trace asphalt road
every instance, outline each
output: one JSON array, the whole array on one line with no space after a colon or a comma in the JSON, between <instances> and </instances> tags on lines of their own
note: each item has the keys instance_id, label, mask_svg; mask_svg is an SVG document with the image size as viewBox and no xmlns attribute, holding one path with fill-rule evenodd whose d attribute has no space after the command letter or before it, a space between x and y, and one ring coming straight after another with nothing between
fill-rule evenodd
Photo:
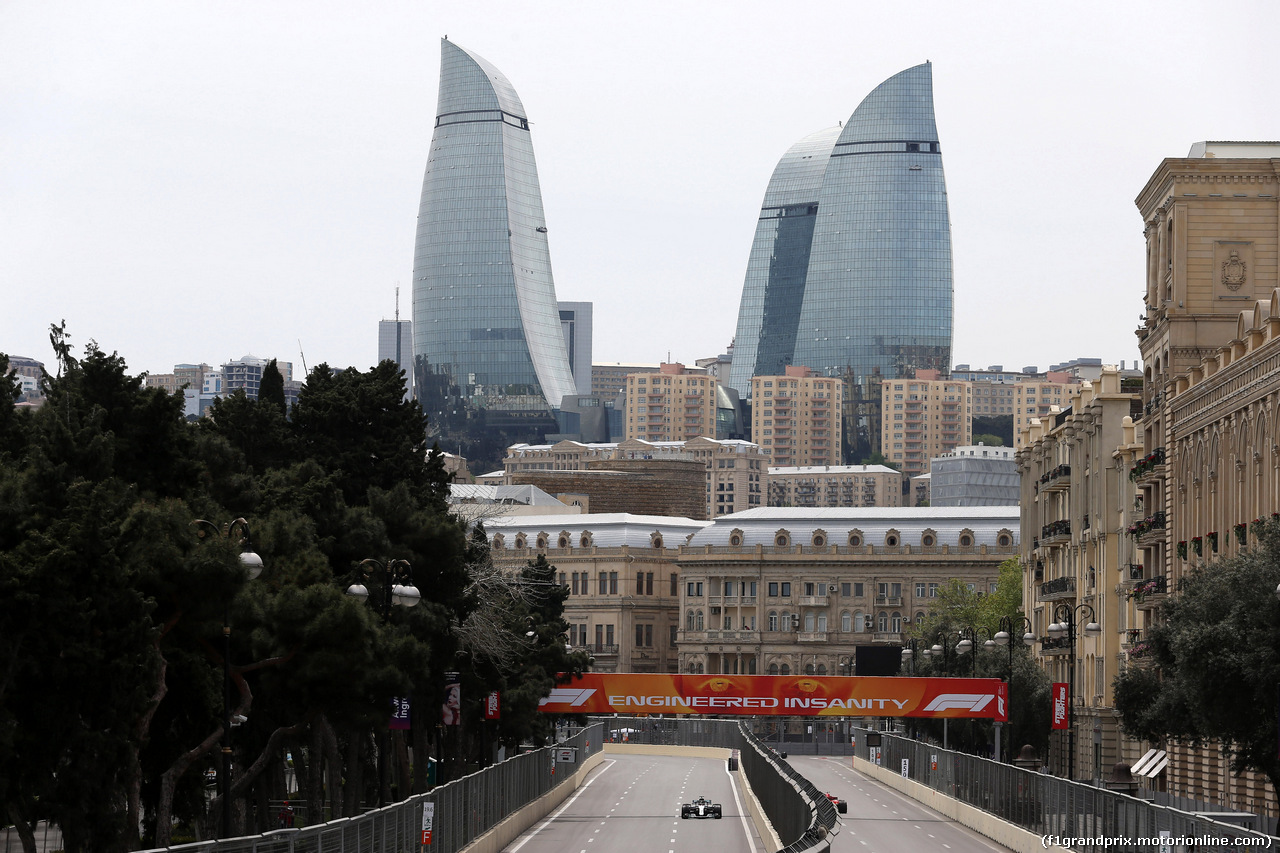
<instances>
[{"instance_id":1,"label":"asphalt road","mask_svg":"<svg viewBox=\"0 0 1280 853\"><path fill-rule=\"evenodd\" d=\"M610 754L583 786L544 821L534 826L505 849L504 853L706 853L769 853L758 848L725 760L670 756ZM723 819L680 819L680 805L703 795L722 805Z\"/></svg>"},{"instance_id":2,"label":"asphalt road","mask_svg":"<svg viewBox=\"0 0 1280 853\"><path fill-rule=\"evenodd\" d=\"M832 840L832 853L901 853L905 851L948 851L952 853L1004 853L1010 849L994 842L853 769L850 757L792 756L788 762L823 792L832 793L848 802L848 813L840 816L840 831Z\"/></svg>"}]
</instances>

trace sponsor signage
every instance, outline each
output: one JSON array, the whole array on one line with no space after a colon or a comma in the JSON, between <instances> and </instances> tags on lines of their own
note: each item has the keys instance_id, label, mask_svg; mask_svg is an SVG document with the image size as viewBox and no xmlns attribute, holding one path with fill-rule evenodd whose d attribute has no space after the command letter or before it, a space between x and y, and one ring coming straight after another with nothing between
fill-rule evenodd
<instances>
[{"instance_id":1,"label":"sponsor signage","mask_svg":"<svg viewBox=\"0 0 1280 853\"><path fill-rule=\"evenodd\" d=\"M422 830L422 845L430 845L432 841L433 827L435 804L431 802L427 802L423 804Z\"/></svg>"},{"instance_id":2,"label":"sponsor signage","mask_svg":"<svg viewBox=\"0 0 1280 853\"><path fill-rule=\"evenodd\" d=\"M869 716L935 718L982 718L1007 721L1007 685L999 679L811 676L760 676L600 673L588 673L554 690L539 703L541 712L559 714L664 714L820 716Z\"/></svg>"},{"instance_id":3,"label":"sponsor signage","mask_svg":"<svg viewBox=\"0 0 1280 853\"><path fill-rule=\"evenodd\" d=\"M1052 729L1056 730L1069 728L1069 700L1067 683L1052 683L1052 706L1051 710L1052 720Z\"/></svg>"},{"instance_id":4,"label":"sponsor signage","mask_svg":"<svg viewBox=\"0 0 1280 853\"><path fill-rule=\"evenodd\" d=\"M393 697L392 702L392 711L389 723L389 728L393 730L406 730L410 728L410 703L408 697Z\"/></svg>"},{"instance_id":5,"label":"sponsor signage","mask_svg":"<svg viewBox=\"0 0 1280 853\"><path fill-rule=\"evenodd\" d=\"M500 720L500 700L499 693L495 691L487 695L484 710L484 720Z\"/></svg>"}]
</instances>

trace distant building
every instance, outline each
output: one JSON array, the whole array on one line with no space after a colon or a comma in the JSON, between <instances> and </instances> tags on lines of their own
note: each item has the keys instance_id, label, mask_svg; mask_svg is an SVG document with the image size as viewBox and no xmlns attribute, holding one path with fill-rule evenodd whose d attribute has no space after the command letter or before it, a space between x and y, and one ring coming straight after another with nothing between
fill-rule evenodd
<instances>
[{"instance_id":1,"label":"distant building","mask_svg":"<svg viewBox=\"0 0 1280 853\"><path fill-rule=\"evenodd\" d=\"M271 360L247 355L242 358L224 363L221 369L221 391L228 396L238 390L243 390L250 399L257 399L263 371ZM292 363L277 361L277 368L286 384L292 380Z\"/></svg>"},{"instance_id":2,"label":"distant building","mask_svg":"<svg viewBox=\"0 0 1280 853\"><path fill-rule=\"evenodd\" d=\"M686 441L699 436L715 437L717 433L717 380L702 371L695 372L678 363L663 363L657 374L641 373L628 375L626 385L626 439L636 438L653 442Z\"/></svg>"},{"instance_id":3,"label":"distant building","mask_svg":"<svg viewBox=\"0 0 1280 853\"><path fill-rule=\"evenodd\" d=\"M626 393L627 377L632 374L659 372L660 364L634 363L618 363L609 364L593 364L591 370L591 394L605 398L614 397Z\"/></svg>"},{"instance_id":4,"label":"distant building","mask_svg":"<svg viewBox=\"0 0 1280 853\"><path fill-rule=\"evenodd\" d=\"M568 644L571 650L588 652L593 660L592 671L603 672L677 673L680 585L677 555L689 537L707 525L707 521L620 513L593 513L574 516L517 516L486 521L494 564L515 570L541 553L558 569L557 582L570 593L565 600L563 617L569 625Z\"/></svg>"},{"instance_id":5,"label":"distant building","mask_svg":"<svg viewBox=\"0 0 1280 853\"><path fill-rule=\"evenodd\" d=\"M971 383L953 379L944 379L937 370L918 370L914 377L885 380L881 386L881 404L883 415L881 430L881 452L886 460L898 466L908 476L927 473L930 459L972 442Z\"/></svg>"},{"instance_id":6,"label":"distant building","mask_svg":"<svg viewBox=\"0 0 1280 853\"><path fill-rule=\"evenodd\" d=\"M679 554L681 628L679 632L680 672L691 673L854 675L858 647L897 648L931 608L941 589L953 578L984 594L995 590L1001 561L1018 556L1018 509L1014 507L841 509L763 508L720 518L696 533Z\"/></svg>"},{"instance_id":7,"label":"distant building","mask_svg":"<svg viewBox=\"0 0 1280 853\"><path fill-rule=\"evenodd\" d=\"M578 395L592 395L592 372L593 302L566 302L562 301L557 304L563 334L565 339L571 371Z\"/></svg>"},{"instance_id":8,"label":"distant building","mask_svg":"<svg viewBox=\"0 0 1280 853\"><path fill-rule=\"evenodd\" d=\"M805 366L788 366L783 374L751 377L752 413L752 437L770 457L772 467L838 465L841 460L841 415L843 399L843 385L841 380L817 376Z\"/></svg>"},{"instance_id":9,"label":"distant building","mask_svg":"<svg viewBox=\"0 0 1280 853\"><path fill-rule=\"evenodd\" d=\"M550 471L585 471L593 466L606 469L611 466L610 460L623 460L629 464L668 460L695 461L703 466L705 473L705 516L698 512L690 517L715 517L764 505L764 482L768 459L758 446L749 442L698 437L687 442L651 442L633 439L618 443L587 444L573 441L563 441L553 445L514 445L510 447L504 465L504 480L509 483L528 482L531 472Z\"/></svg>"},{"instance_id":10,"label":"distant building","mask_svg":"<svg viewBox=\"0 0 1280 853\"><path fill-rule=\"evenodd\" d=\"M904 476L900 472L882 465L855 465L851 466L823 466L769 467L767 479L768 505L772 507L899 507L904 505Z\"/></svg>"},{"instance_id":11,"label":"distant building","mask_svg":"<svg viewBox=\"0 0 1280 853\"><path fill-rule=\"evenodd\" d=\"M448 502L452 512L470 523L482 522L487 527L497 519L515 516L540 515L577 515L582 513L582 507L566 504L535 486L529 485L498 485L450 483Z\"/></svg>"},{"instance_id":12,"label":"distant building","mask_svg":"<svg viewBox=\"0 0 1280 853\"><path fill-rule=\"evenodd\" d=\"M1060 412L1069 407L1071 398L1081 390L1081 383L1074 380L1071 374L1064 372L1049 372L1043 380L1020 382L1013 385L1014 397L1014 449L1021 447L1022 431L1030 426L1033 419L1047 420L1054 411Z\"/></svg>"},{"instance_id":13,"label":"distant building","mask_svg":"<svg viewBox=\"0 0 1280 853\"><path fill-rule=\"evenodd\" d=\"M412 322L407 320L381 320L378 329L378 362L389 360L397 364L404 373L406 389L406 399L411 399L413 395L413 349Z\"/></svg>"},{"instance_id":14,"label":"distant building","mask_svg":"<svg viewBox=\"0 0 1280 853\"><path fill-rule=\"evenodd\" d=\"M1014 448L977 445L960 447L945 455L930 460L930 505L936 507L1003 506L1019 504L1020 482Z\"/></svg>"}]
</instances>

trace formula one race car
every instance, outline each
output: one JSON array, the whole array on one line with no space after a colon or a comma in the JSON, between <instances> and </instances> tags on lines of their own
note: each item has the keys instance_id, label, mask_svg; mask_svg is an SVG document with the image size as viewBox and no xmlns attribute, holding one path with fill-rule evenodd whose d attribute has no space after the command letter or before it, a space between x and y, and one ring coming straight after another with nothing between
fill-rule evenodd
<instances>
[{"instance_id":1,"label":"formula one race car","mask_svg":"<svg viewBox=\"0 0 1280 853\"><path fill-rule=\"evenodd\" d=\"M705 818L722 819L722 808L721 804L715 804L705 797L699 797L691 803L681 805L681 819L696 818Z\"/></svg>"},{"instance_id":2,"label":"formula one race car","mask_svg":"<svg viewBox=\"0 0 1280 853\"><path fill-rule=\"evenodd\" d=\"M831 793L826 793L825 795L835 807L838 813L843 814L847 813L848 809L847 801L839 798L835 795Z\"/></svg>"}]
</instances>

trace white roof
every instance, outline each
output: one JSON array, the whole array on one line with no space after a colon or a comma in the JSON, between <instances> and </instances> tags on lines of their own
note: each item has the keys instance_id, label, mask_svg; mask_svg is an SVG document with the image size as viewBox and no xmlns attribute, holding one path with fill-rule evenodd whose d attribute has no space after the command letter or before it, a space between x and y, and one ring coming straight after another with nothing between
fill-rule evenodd
<instances>
[{"instance_id":1,"label":"white roof","mask_svg":"<svg viewBox=\"0 0 1280 853\"><path fill-rule=\"evenodd\" d=\"M878 473L901 473L884 465L859 465L837 466L822 465L824 466L791 466L769 467L768 472L772 475L831 474Z\"/></svg>"},{"instance_id":2,"label":"white roof","mask_svg":"<svg viewBox=\"0 0 1280 853\"><path fill-rule=\"evenodd\" d=\"M718 517L691 540L690 545L728 546L731 533L736 529L742 531L742 546L762 545L773 546L778 530L787 530L793 544L806 544L816 530L823 530L831 544L845 544L851 531L860 531L866 544L881 544L889 530L896 530L905 544L916 544L925 530L933 530L939 545L958 545L961 531L972 531L974 546L996 546L1001 531L1011 535L1013 544L1017 545L1019 529L1019 506L1014 506L962 507L759 508Z\"/></svg>"},{"instance_id":3,"label":"white roof","mask_svg":"<svg viewBox=\"0 0 1280 853\"><path fill-rule=\"evenodd\" d=\"M685 544L686 538L708 526L711 522L678 517L641 515L626 513L599 513L578 515L520 516L496 519L485 522L485 531L490 537L501 532L509 547L517 534L524 533L532 543L540 533L548 534L553 545L560 531L567 531L576 546L584 531L590 531L593 544L600 547L617 547L623 545L646 548L650 547L652 533L657 532L662 536L665 547L670 548Z\"/></svg>"},{"instance_id":4,"label":"white roof","mask_svg":"<svg viewBox=\"0 0 1280 853\"><path fill-rule=\"evenodd\" d=\"M482 503L512 503L533 506L543 505L552 506L563 506L562 502L540 488L530 485L509 485L461 484L454 483L449 486L451 502L467 501Z\"/></svg>"}]
</instances>

